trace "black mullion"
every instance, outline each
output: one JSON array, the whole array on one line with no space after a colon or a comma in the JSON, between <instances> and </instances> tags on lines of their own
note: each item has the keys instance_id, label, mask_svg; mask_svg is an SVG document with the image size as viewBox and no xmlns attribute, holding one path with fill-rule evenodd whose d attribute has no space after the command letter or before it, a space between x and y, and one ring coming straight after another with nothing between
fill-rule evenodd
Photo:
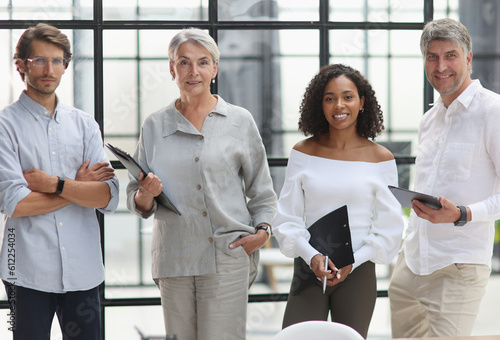
<instances>
[{"instance_id":1,"label":"black mullion","mask_svg":"<svg viewBox=\"0 0 500 340\"><path fill-rule=\"evenodd\" d=\"M94 30L94 110L94 117L101 130L101 136L104 140L103 93L103 11L102 0L94 0L93 16L94 15L91 28ZM99 292L101 303L100 307L101 327L101 339L105 340L105 281L99 286ZM96 210L97 217L100 225L101 245L102 258L105 262L105 248L104 215L100 212Z\"/></svg>"},{"instance_id":2,"label":"black mullion","mask_svg":"<svg viewBox=\"0 0 500 340\"><path fill-rule=\"evenodd\" d=\"M326 65L330 64L330 59L329 36L329 0L320 0L319 15L321 25L322 24L319 28L320 42L319 40L320 46L320 67Z\"/></svg>"},{"instance_id":3,"label":"black mullion","mask_svg":"<svg viewBox=\"0 0 500 340\"><path fill-rule=\"evenodd\" d=\"M432 87L428 81L424 70L424 91L423 114L430 108L430 104L434 103L434 91ZM424 0L424 24L432 20L433 20L433 15L434 11L433 0Z\"/></svg>"}]
</instances>

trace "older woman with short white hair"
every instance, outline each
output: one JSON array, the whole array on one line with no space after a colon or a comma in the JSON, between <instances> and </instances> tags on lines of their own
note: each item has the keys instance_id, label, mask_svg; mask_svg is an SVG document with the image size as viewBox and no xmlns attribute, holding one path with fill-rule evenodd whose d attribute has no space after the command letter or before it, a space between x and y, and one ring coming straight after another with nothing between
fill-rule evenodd
<instances>
[{"instance_id":1,"label":"older woman with short white hair","mask_svg":"<svg viewBox=\"0 0 500 340\"><path fill-rule=\"evenodd\" d=\"M167 334L176 334L180 340L220 340L226 334L233 339L246 339L246 314L249 286L255 278L258 252L270 235L270 224L275 212L276 202L264 147L253 117L246 109L225 102L220 96L211 94L210 85L218 73L219 51L214 40L202 30L191 28L180 32L172 39L169 46L170 72L180 91L180 97L166 107L150 115L143 124L137 149L134 156L148 174L130 182L127 189L128 200L127 205L131 211L144 218L154 215L152 250L152 275L160 290ZM182 214L178 215L158 204L153 198L164 190Z\"/></svg>"}]
</instances>

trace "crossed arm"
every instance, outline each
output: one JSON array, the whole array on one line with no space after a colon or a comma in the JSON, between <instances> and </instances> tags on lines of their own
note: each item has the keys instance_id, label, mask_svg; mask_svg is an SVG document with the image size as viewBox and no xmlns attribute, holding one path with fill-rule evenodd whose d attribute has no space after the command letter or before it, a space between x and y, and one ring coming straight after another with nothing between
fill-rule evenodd
<instances>
[{"instance_id":1,"label":"crossed arm","mask_svg":"<svg viewBox=\"0 0 500 340\"><path fill-rule=\"evenodd\" d=\"M86 160L82 165L78 171L75 180L66 179L63 191L60 196L53 193L57 190L58 178L38 169L30 169L23 172L24 177L28 183L28 187L32 192L17 204L12 217L19 217L39 215L52 212L70 204L74 203L87 208L102 208L106 207L111 197L109 186L103 182L113 178L114 174L114 169L110 167L107 162L98 162L89 168L90 160Z\"/></svg>"}]
</instances>

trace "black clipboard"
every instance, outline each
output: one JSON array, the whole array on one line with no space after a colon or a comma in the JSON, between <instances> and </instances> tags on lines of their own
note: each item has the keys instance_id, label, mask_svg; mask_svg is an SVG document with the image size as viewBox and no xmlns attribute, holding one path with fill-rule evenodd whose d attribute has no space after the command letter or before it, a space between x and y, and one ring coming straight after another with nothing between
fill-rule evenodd
<instances>
[{"instance_id":1,"label":"black clipboard","mask_svg":"<svg viewBox=\"0 0 500 340\"><path fill-rule=\"evenodd\" d=\"M435 209L440 209L442 206L437 197L430 195L418 192L413 191L403 188L393 186L389 185L389 189L403 207L412 208L412 200L415 199Z\"/></svg>"},{"instance_id":2,"label":"black clipboard","mask_svg":"<svg viewBox=\"0 0 500 340\"><path fill-rule=\"evenodd\" d=\"M347 206L345 205L320 218L307 229L311 236L309 243L320 253L329 257L338 269L354 263L354 258L349 223ZM294 259L294 275L291 286L291 294L295 295L313 283L318 282L316 276L309 266L300 256Z\"/></svg>"},{"instance_id":3,"label":"black clipboard","mask_svg":"<svg viewBox=\"0 0 500 340\"><path fill-rule=\"evenodd\" d=\"M139 175L142 171L146 176L147 174L140 166L131 155L123 150L116 147L108 143L106 145L110 151L114 154L136 180L139 180ZM155 198L159 204L179 215L182 215L165 193L162 192L157 196Z\"/></svg>"}]
</instances>

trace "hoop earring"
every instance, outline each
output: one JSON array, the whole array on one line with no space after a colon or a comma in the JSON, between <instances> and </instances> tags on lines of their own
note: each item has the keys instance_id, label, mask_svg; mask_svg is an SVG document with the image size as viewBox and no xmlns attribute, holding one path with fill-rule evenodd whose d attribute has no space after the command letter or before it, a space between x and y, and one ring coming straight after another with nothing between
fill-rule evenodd
<instances>
[{"instance_id":1,"label":"hoop earring","mask_svg":"<svg viewBox=\"0 0 500 340\"><path fill-rule=\"evenodd\" d=\"M364 112L364 108L365 107L361 108L359 112L361 113Z\"/></svg>"}]
</instances>

